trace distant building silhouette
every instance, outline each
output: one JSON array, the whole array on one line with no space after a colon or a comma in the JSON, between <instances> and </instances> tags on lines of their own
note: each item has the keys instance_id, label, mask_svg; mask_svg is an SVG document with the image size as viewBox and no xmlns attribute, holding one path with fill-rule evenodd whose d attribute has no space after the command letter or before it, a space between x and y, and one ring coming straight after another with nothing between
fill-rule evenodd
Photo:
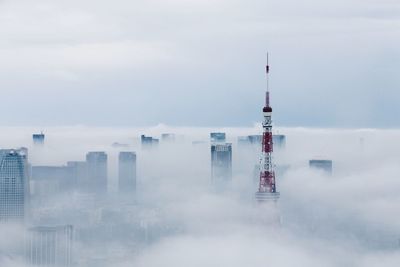
<instances>
[{"instance_id":1,"label":"distant building silhouette","mask_svg":"<svg viewBox=\"0 0 400 267\"><path fill-rule=\"evenodd\" d=\"M224 187L229 184L232 178L232 145L229 143L222 144L211 144L211 170L212 182L215 186L220 187Z\"/></svg>"},{"instance_id":2,"label":"distant building silhouette","mask_svg":"<svg viewBox=\"0 0 400 267\"><path fill-rule=\"evenodd\" d=\"M34 134L32 135L33 141L34 144L37 145L44 145L45 137L44 133L39 133L41 134Z\"/></svg>"},{"instance_id":3,"label":"distant building silhouette","mask_svg":"<svg viewBox=\"0 0 400 267\"><path fill-rule=\"evenodd\" d=\"M20 149L4 149L0 150L0 222L10 222L17 221L22 222L25 218L27 206L29 198L29 178L27 156L27 149L24 148Z\"/></svg>"},{"instance_id":4,"label":"distant building silhouette","mask_svg":"<svg viewBox=\"0 0 400 267\"><path fill-rule=\"evenodd\" d=\"M118 182L119 188L119 192L130 193L135 193L136 189L136 154L133 152L120 152L119 155L119 178Z\"/></svg>"},{"instance_id":5,"label":"distant building silhouette","mask_svg":"<svg viewBox=\"0 0 400 267\"><path fill-rule=\"evenodd\" d=\"M86 192L91 189L89 187L90 183L88 180L88 174L87 163L84 161L69 161L68 163L67 161L67 165L70 169L71 173L71 179L75 184L77 190L80 191Z\"/></svg>"},{"instance_id":6,"label":"distant building silhouette","mask_svg":"<svg viewBox=\"0 0 400 267\"><path fill-rule=\"evenodd\" d=\"M108 177L107 172L107 154L104 152L90 152L86 154L87 174L87 184L85 184L85 188L86 188L88 192L95 193L107 193L107 181Z\"/></svg>"}]
</instances>

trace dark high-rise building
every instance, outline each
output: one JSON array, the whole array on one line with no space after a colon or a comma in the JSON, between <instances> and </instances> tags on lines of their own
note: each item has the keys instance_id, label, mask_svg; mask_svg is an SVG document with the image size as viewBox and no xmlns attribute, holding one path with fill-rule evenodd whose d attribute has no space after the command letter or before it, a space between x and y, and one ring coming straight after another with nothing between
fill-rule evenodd
<instances>
[{"instance_id":1,"label":"dark high-rise building","mask_svg":"<svg viewBox=\"0 0 400 267\"><path fill-rule=\"evenodd\" d=\"M87 184L86 184L88 192L97 193L107 193L107 154L104 152L90 152L86 154L87 174Z\"/></svg>"},{"instance_id":2,"label":"dark high-rise building","mask_svg":"<svg viewBox=\"0 0 400 267\"><path fill-rule=\"evenodd\" d=\"M229 142L224 144L211 144L211 169L212 183L218 187L227 185L231 181L232 177L232 146Z\"/></svg>"},{"instance_id":3,"label":"dark high-rise building","mask_svg":"<svg viewBox=\"0 0 400 267\"><path fill-rule=\"evenodd\" d=\"M323 170L326 173L330 175L332 174L332 160L317 160L313 159L315 160L309 160L309 167L315 169Z\"/></svg>"},{"instance_id":4,"label":"dark high-rise building","mask_svg":"<svg viewBox=\"0 0 400 267\"><path fill-rule=\"evenodd\" d=\"M34 144L37 145L44 145L45 137L44 133L39 133L41 134L34 134L32 135L33 141Z\"/></svg>"},{"instance_id":5,"label":"dark high-rise building","mask_svg":"<svg viewBox=\"0 0 400 267\"><path fill-rule=\"evenodd\" d=\"M27 156L27 149L21 148L23 149L4 149L0 150L0 222L10 222L17 221L22 222L25 218L29 193L29 178Z\"/></svg>"},{"instance_id":6,"label":"dark high-rise building","mask_svg":"<svg viewBox=\"0 0 400 267\"><path fill-rule=\"evenodd\" d=\"M136 154L133 152L120 152L119 155L119 178L118 182L119 188L119 192L124 192L128 193L130 192L134 193L136 190Z\"/></svg>"},{"instance_id":7,"label":"dark high-rise building","mask_svg":"<svg viewBox=\"0 0 400 267\"><path fill-rule=\"evenodd\" d=\"M214 133L210 133L210 139L211 143L225 143L226 139L226 134L221 132L212 132Z\"/></svg>"},{"instance_id":8,"label":"dark high-rise building","mask_svg":"<svg viewBox=\"0 0 400 267\"><path fill-rule=\"evenodd\" d=\"M72 266L73 246L73 225L64 225L62 226L42 226L34 227L29 229L26 238L26 255L28 263L32 266L61 267L68 267Z\"/></svg>"}]
</instances>

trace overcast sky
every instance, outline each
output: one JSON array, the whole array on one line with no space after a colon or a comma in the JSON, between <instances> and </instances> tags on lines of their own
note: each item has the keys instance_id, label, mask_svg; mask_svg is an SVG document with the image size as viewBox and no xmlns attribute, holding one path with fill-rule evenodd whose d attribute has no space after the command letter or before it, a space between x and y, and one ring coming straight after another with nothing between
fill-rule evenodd
<instances>
[{"instance_id":1,"label":"overcast sky","mask_svg":"<svg viewBox=\"0 0 400 267\"><path fill-rule=\"evenodd\" d=\"M265 86L264 65L266 61L266 51L270 52L272 102L275 124L282 126L355 127L399 127L400 76L398 72L400 65L400 2L396 0L275 0L117 0L111 1L89 0L38 0L34 1L14 0L0 0L0 69L1 111L0 124L41 126L58 125L142 126L159 124L198 126L247 126L259 121Z\"/></svg>"}]
</instances>

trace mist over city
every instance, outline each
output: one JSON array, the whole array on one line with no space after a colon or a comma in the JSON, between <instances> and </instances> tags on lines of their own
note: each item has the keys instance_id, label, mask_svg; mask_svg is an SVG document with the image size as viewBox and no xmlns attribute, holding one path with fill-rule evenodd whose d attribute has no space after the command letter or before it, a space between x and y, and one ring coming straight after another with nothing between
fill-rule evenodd
<instances>
[{"instance_id":1,"label":"mist over city","mask_svg":"<svg viewBox=\"0 0 400 267\"><path fill-rule=\"evenodd\" d=\"M0 267L78 267L283 266L354 266L359 267L400 266L400 168L399 79L400 55L400 4L395 0L352 0L348 1L276 0L150 0L146 1L42 0L0 0L0 90L2 97L0 124Z\"/></svg>"}]
</instances>

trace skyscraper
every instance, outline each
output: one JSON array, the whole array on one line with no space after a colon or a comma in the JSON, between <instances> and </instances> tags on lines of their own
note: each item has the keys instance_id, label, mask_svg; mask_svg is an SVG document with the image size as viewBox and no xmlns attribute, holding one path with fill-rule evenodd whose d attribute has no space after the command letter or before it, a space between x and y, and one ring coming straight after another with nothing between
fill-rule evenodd
<instances>
[{"instance_id":1,"label":"skyscraper","mask_svg":"<svg viewBox=\"0 0 400 267\"><path fill-rule=\"evenodd\" d=\"M29 183L28 176L29 178L27 158L27 149L22 148L20 149L4 149L0 150L0 221L5 222L19 221L21 222L25 219L28 198L29 196Z\"/></svg>"},{"instance_id":2,"label":"skyscraper","mask_svg":"<svg viewBox=\"0 0 400 267\"><path fill-rule=\"evenodd\" d=\"M26 240L26 256L29 263L34 266L63 267L67 267L72 266L73 231L73 225L64 225L62 226L38 226L29 229Z\"/></svg>"},{"instance_id":3,"label":"skyscraper","mask_svg":"<svg viewBox=\"0 0 400 267\"><path fill-rule=\"evenodd\" d=\"M135 193L136 189L136 156L135 152L120 152L119 155L119 178L118 182L119 188L119 192L131 193Z\"/></svg>"},{"instance_id":4,"label":"skyscraper","mask_svg":"<svg viewBox=\"0 0 400 267\"><path fill-rule=\"evenodd\" d=\"M87 172L87 182L85 186L88 192L95 193L107 193L107 154L104 152L90 152L86 154Z\"/></svg>"},{"instance_id":5,"label":"skyscraper","mask_svg":"<svg viewBox=\"0 0 400 267\"><path fill-rule=\"evenodd\" d=\"M232 145L229 143L222 144L211 144L211 169L212 183L218 188L223 188L229 184L232 178Z\"/></svg>"}]
</instances>

